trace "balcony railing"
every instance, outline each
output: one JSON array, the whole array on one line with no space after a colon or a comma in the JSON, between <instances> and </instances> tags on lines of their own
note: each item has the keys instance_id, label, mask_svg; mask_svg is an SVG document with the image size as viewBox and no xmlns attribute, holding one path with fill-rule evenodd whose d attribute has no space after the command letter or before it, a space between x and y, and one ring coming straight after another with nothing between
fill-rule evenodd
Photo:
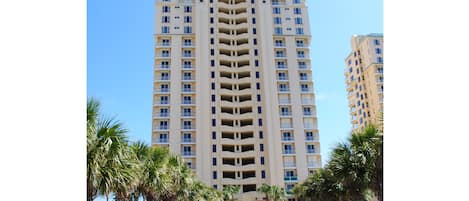
<instances>
[{"instance_id":1,"label":"balcony railing","mask_svg":"<svg viewBox=\"0 0 469 201\"><path fill-rule=\"evenodd\" d=\"M157 129L161 130L165 130L169 129L169 126L158 126Z\"/></svg>"},{"instance_id":2,"label":"balcony railing","mask_svg":"<svg viewBox=\"0 0 469 201\"><path fill-rule=\"evenodd\" d=\"M196 141L195 140L194 138L184 138L183 137L182 142L188 143L192 143Z\"/></svg>"},{"instance_id":3,"label":"balcony railing","mask_svg":"<svg viewBox=\"0 0 469 201\"><path fill-rule=\"evenodd\" d=\"M282 104L289 104L292 102L289 100L280 100L279 103Z\"/></svg>"},{"instance_id":4,"label":"balcony railing","mask_svg":"<svg viewBox=\"0 0 469 201\"><path fill-rule=\"evenodd\" d=\"M182 100L182 104L195 104L195 101L184 100L183 102Z\"/></svg>"},{"instance_id":5,"label":"balcony railing","mask_svg":"<svg viewBox=\"0 0 469 201\"><path fill-rule=\"evenodd\" d=\"M163 69L168 69L171 67L168 65L157 65L156 68Z\"/></svg>"},{"instance_id":6,"label":"balcony railing","mask_svg":"<svg viewBox=\"0 0 469 201\"><path fill-rule=\"evenodd\" d=\"M293 141L294 140L293 137L289 136L290 137L282 137L282 141Z\"/></svg>"},{"instance_id":7,"label":"balcony railing","mask_svg":"<svg viewBox=\"0 0 469 201\"><path fill-rule=\"evenodd\" d=\"M277 68L280 69L286 69L287 68L286 65L277 65Z\"/></svg>"},{"instance_id":8,"label":"balcony railing","mask_svg":"<svg viewBox=\"0 0 469 201\"><path fill-rule=\"evenodd\" d=\"M282 43L275 43L275 47L284 47L286 46Z\"/></svg>"},{"instance_id":9,"label":"balcony railing","mask_svg":"<svg viewBox=\"0 0 469 201\"><path fill-rule=\"evenodd\" d=\"M288 80L286 76L280 76L276 79L281 80Z\"/></svg>"},{"instance_id":10,"label":"balcony railing","mask_svg":"<svg viewBox=\"0 0 469 201\"><path fill-rule=\"evenodd\" d=\"M183 47L192 47L193 45L193 43L183 43Z\"/></svg>"},{"instance_id":11,"label":"balcony railing","mask_svg":"<svg viewBox=\"0 0 469 201\"><path fill-rule=\"evenodd\" d=\"M190 130L191 129L195 129L195 126L185 125L181 128L183 129Z\"/></svg>"},{"instance_id":12,"label":"balcony railing","mask_svg":"<svg viewBox=\"0 0 469 201\"><path fill-rule=\"evenodd\" d=\"M187 54L183 54L183 57L193 57L195 55L193 54L189 54L185 53Z\"/></svg>"},{"instance_id":13,"label":"balcony railing","mask_svg":"<svg viewBox=\"0 0 469 201\"><path fill-rule=\"evenodd\" d=\"M194 80L192 76L183 76L183 80Z\"/></svg>"},{"instance_id":14,"label":"balcony railing","mask_svg":"<svg viewBox=\"0 0 469 201\"><path fill-rule=\"evenodd\" d=\"M155 142L158 143L168 143L169 141L169 139L167 138L158 138L160 139L156 139Z\"/></svg>"},{"instance_id":15,"label":"balcony railing","mask_svg":"<svg viewBox=\"0 0 469 201\"><path fill-rule=\"evenodd\" d=\"M306 140L309 141L314 141L314 137L312 136L306 136Z\"/></svg>"},{"instance_id":16,"label":"balcony railing","mask_svg":"<svg viewBox=\"0 0 469 201\"><path fill-rule=\"evenodd\" d=\"M307 69L307 65L299 65L299 67L298 65L299 69Z\"/></svg>"},{"instance_id":17,"label":"balcony railing","mask_svg":"<svg viewBox=\"0 0 469 201\"><path fill-rule=\"evenodd\" d=\"M171 45L169 42L164 42L160 43L157 43L154 45L159 46L163 46L167 47Z\"/></svg>"},{"instance_id":18,"label":"balcony railing","mask_svg":"<svg viewBox=\"0 0 469 201\"><path fill-rule=\"evenodd\" d=\"M281 111L280 116L291 116L291 113L289 112L282 112Z\"/></svg>"},{"instance_id":19,"label":"balcony railing","mask_svg":"<svg viewBox=\"0 0 469 201\"><path fill-rule=\"evenodd\" d=\"M169 89L167 88L161 88L156 90L158 92L169 92Z\"/></svg>"},{"instance_id":20,"label":"balcony railing","mask_svg":"<svg viewBox=\"0 0 469 201\"><path fill-rule=\"evenodd\" d=\"M285 176L284 181L297 181L298 180L297 176L288 176L290 177L286 177Z\"/></svg>"},{"instance_id":21,"label":"balcony railing","mask_svg":"<svg viewBox=\"0 0 469 201\"><path fill-rule=\"evenodd\" d=\"M306 76L302 76L301 75L300 80L305 81L309 80L308 79L308 77Z\"/></svg>"},{"instance_id":22,"label":"balcony railing","mask_svg":"<svg viewBox=\"0 0 469 201\"><path fill-rule=\"evenodd\" d=\"M160 57L170 57L170 56L169 52L168 54L163 53L158 55Z\"/></svg>"},{"instance_id":23,"label":"balcony railing","mask_svg":"<svg viewBox=\"0 0 469 201\"><path fill-rule=\"evenodd\" d=\"M186 69L191 69L194 67L191 65L183 65L183 68Z\"/></svg>"},{"instance_id":24,"label":"balcony railing","mask_svg":"<svg viewBox=\"0 0 469 201\"><path fill-rule=\"evenodd\" d=\"M289 92L289 88L279 88L279 91L282 92Z\"/></svg>"},{"instance_id":25,"label":"balcony railing","mask_svg":"<svg viewBox=\"0 0 469 201\"><path fill-rule=\"evenodd\" d=\"M315 150L316 149L307 149L307 153L316 153Z\"/></svg>"},{"instance_id":26,"label":"balcony railing","mask_svg":"<svg viewBox=\"0 0 469 201\"><path fill-rule=\"evenodd\" d=\"M186 117L190 117L194 116L195 113L189 112L184 112L183 111L182 116Z\"/></svg>"},{"instance_id":27,"label":"balcony railing","mask_svg":"<svg viewBox=\"0 0 469 201\"><path fill-rule=\"evenodd\" d=\"M196 91L190 88L183 88L183 90L181 91L186 92L194 92Z\"/></svg>"},{"instance_id":28,"label":"balcony railing","mask_svg":"<svg viewBox=\"0 0 469 201\"><path fill-rule=\"evenodd\" d=\"M157 80L169 80L170 79L169 76L160 76L162 77L157 77Z\"/></svg>"},{"instance_id":29,"label":"balcony railing","mask_svg":"<svg viewBox=\"0 0 469 201\"><path fill-rule=\"evenodd\" d=\"M284 163L284 167L296 167L296 164L294 163Z\"/></svg>"},{"instance_id":30,"label":"balcony railing","mask_svg":"<svg viewBox=\"0 0 469 201\"><path fill-rule=\"evenodd\" d=\"M154 116L157 117L169 117L169 113L155 113Z\"/></svg>"},{"instance_id":31,"label":"balcony railing","mask_svg":"<svg viewBox=\"0 0 469 201\"><path fill-rule=\"evenodd\" d=\"M295 151L293 150L283 150L283 154L295 154Z\"/></svg>"},{"instance_id":32,"label":"balcony railing","mask_svg":"<svg viewBox=\"0 0 469 201\"><path fill-rule=\"evenodd\" d=\"M182 154L184 156L195 156L195 152L189 151L183 151Z\"/></svg>"},{"instance_id":33,"label":"balcony railing","mask_svg":"<svg viewBox=\"0 0 469 201\"><path fill-rule=\"evenodd\" d=\"M312 116L312 112L304 112L303 115L306 116Z\"/></svg>"}]
</instances>

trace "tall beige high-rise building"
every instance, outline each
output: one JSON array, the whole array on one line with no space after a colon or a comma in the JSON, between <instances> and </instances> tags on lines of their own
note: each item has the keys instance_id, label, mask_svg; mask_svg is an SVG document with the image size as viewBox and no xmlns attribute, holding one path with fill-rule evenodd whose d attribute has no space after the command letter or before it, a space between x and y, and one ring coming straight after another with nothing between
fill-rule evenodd
<instances>
[{"instance_id":1,"label":"tall beige high-rise building","mask_svg":"<svg viewBox=\"0 0 469 201\"><path fill-rule=\"evenodd\" d=\"M255 190L264 183L281 186L289 190L297 183L307 178L309 174L321 166L320 147L310 59L309 55L310 31L307 9L304 0L201 0L195 1L173 0L156 0L155 47L152 144L156 146L166 146L174 153L180 154L202 181L218 189L222 189L224 185L241 185L241 193L236 196L240 200L260 200L264 197Z\"/></svg>"},{"instance_id":2,"label":"tall beige high-rise building","mask_svg":"<svg viewBox=\"0 0 469 201\"><path fill-rule=\"evenodd\" d=\"M346 65L345 73L351 120L353 130L360 129L371 123L374 124L379 124L379 120L382 118L383 106L383 34L369 34L367 35L354 35L351 40L351 52L347 57L345 61Z\"/></svg>"}]
</instances>

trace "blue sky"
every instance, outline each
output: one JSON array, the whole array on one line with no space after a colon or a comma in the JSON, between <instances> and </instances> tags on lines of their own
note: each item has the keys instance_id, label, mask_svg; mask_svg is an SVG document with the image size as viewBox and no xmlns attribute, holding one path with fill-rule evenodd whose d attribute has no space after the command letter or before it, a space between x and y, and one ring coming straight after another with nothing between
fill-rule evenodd
<instances>
[{"instance_id":1,"label":"blue sky","mask_svg":"<svg viewBox=\"0 0 469 201\"><path fill-rule=\"evenodd\" d=\"M141 140L150 144L151 138L151 131L153 60L154 0L129 1L125 0L101 0L87 2L87 90L88 96L96 97L101 101L103 112L110 116L114 116L123 122L130 131L130 140ZM311 0L307 2L309 10L310 26L312 31L311 54L314 85L315 90L322 156L324 163L328 158L331 148L337 143L346 139L350 132L350 125L344 79L344 59L350 51L350 39L353 34L383 33L383 2L379 0Z\"/></svg>"}]
</instances>

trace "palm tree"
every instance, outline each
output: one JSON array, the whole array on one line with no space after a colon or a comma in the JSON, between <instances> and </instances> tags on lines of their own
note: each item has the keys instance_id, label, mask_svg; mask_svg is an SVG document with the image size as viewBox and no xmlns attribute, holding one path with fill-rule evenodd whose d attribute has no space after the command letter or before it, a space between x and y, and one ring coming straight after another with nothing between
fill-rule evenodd
<instances>
[{"instance_id":1,"label":"palm tree","mask_svg":"<svg viewBox=\"0 0 469 201\"><path fill-rule=\"evenodd\" d=\"M267 184L263 184L256 190L259 192L261 192L265 194L268 201L282 201L286 199L285 190L282 188L278 186L273 185L271 186Z\"/></svg>"},{"instance_id":2,"label":"palm tree","mask_svg":"<svg viewBox=\"0 0 469 201\"><path fill-rule=\"evenodd\" d=\"M224 186L222 191L224 200L227 201L233 201L234 199L234 194L237 194L240 190L241 189L240 186L234 185L227 185L225 186Z\"/></svg>"},{"instance_id":3,"label":"palm tree","mask_svg":"<svg viewBox=\"0 0 469 201\"><path fill-rule=\"evenodd\" d=\"M98 194L105 195L108 201L110 193L120 188L122 190L123 186L121 185L124 183L130 184L134 177L134 175L131 170L133 166L133 163L129 161L130 155L127 150L127 139L126 135L127 131L120 122L111 118L102 118L99 113L99 102L94 99L90 98L87 103L87 192L88 200L93 200Z\"/></svg>"}]
</instances>

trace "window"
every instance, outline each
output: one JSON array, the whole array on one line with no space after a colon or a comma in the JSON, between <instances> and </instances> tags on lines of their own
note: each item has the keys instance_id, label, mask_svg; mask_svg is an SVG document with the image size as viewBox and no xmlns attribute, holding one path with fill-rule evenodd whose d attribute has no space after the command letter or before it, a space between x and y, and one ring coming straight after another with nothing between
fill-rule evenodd
<instances>
[{"instance_id":1,"label":"window","mask_svg":"<svg viewBox=\"0 0 469 201\"><path fill-rule=\"evenodd\" d=\"M214 67L215 65L215 61L213 60L211 60L211 66Z\"/></svg>"},{"instance_id":2,"label":"window","mask_svg":"<svg viewBox=\"0 0 469 201\"><path fill-rule=\"evenodd\" d=\"M168 142L168 134L160 134L159 137L159 142L164 142L162 143L167 142Z\"/></svg>"},{"instance_id":3,"label":"window","mask_svg":"<svg viewBox=\"0 0 469 201\"><path fill-rule=\"evenodd\" d=\"M259 90L260 90L260 83L256 83L256 89Z\"/></svg>"},{"instance_id":4,"label":"window","mask_svg":"<svg viewBox=\"0 0 469 201\"><path fill-rule=\"evenodd\" d=\"M376 54L381 54L381 49L380 48L376 48Z\"/></svg>"},{"instance_id":5,"label":"window","mask_svg":"<svg viewBox=\"0 0 469 201\"><path fill-rule=\"evenodd\" d=\"M376 58L378 59L378 63L383 63L383 58L381 57ZM382 73L382 70L381 71Z\"/></svg>"},{"instance_id":6,"label":"window","mask_svg":"<svg viewBox=\"0 0 469 201\"><path fill-rule=\"evenodd\" d=\"M260 102L261 100L261 95L258 94L257 97L257 101Z\"/></svg>"},{"instance_id":7,"label":"window","mask_svg":"<svg viewBox=\"0 0 469 201\"><path fill-rule=\"evenodd\" d=\"M256 78L259 78L260 77L260 73L256 71Z\"/></svg>"},{"instance_id":8,"label":"window","mask_svg":"<svg viewBox=\"0 0 469 201\"><path fill-rule=\"evenodd\" d=\"M274 20L274 24L281 24L281 18L279 17L275 17Z\"/></svg>"},{"instance_id":9,"label":"window","mask_svg":"<svg viewBox=\"0 0 469 201\"><path fill-rule=\"evenodd\" d=\"M188 69L192 68L192 62L190 61L183 61L183 68L190 68Z\"/></svg>"},{"instance_id":10,"label":"window","mask_svg":"<svg viewBox=\"0 0 469 201\"><path fill-rule=\"evenodd\" d=\"M255 37L253 40L253 44L256 45L257 45L257 39Z\"/></svg>"},{"instance_id":11,"label":"window","mask_svg":"<svg viewBox=\"0 0 469 201\"><path fill-rule=\"evenodd\" d=\"M184 16L184 22L187 23L191 23L192 21L192 17L190 16Z\"/></svg>"},{"instance_id":12,"label":"window","mask_svg":"<svg viewBox=\"0 0 469 201\"><path fill-rule=\"evenodd\" d=\"M309 90L309 86L306 84L301 84L301 91L304 92L308 92Z\"/></svg>"},{"instance_id":13,"label":"window","mask_svg":"<svg viewBox=\"0 0 469 201\"><path fill-rule=\"evenodd\" d=\"M212 26L210 29L210 33L213 34L214 34L214 28Z\"/></svg>"},{"instance_id":14,"label":"window","mask_svg":"<svg viewBox=\"0 0 469 201\"><path fill-rule=\"evenodd\" d=\"M168 104L169 102L169 97L167 96L161 96L160 99L160 104Z\"/></svg>"},{"instance_id":15,"label":"window","mask_svg":"<svg viewBox=\"0 0 469 201\"><path fill-rule=\"evenodd\" d=\"M216 144L212 145L212 152L216 152L216 145L214 145Z\"/></svg>"},{"instance_id":16,"label":"window","mask_svg":"<svg viewBox=\"0 0 469 201\"><path fill-rule=\"evenodd\" d=\"M253 30L253 34L256 34L256 28L253 28L252 32Z\"/></svg>"},{"instance_id":17,"label":"window","mask_svg":"<svg viewBox=\"0 0 469 201\"><path fill-rule=\"evenodd\" d=\"M192 33L192 27L188 26L185 26L184 29L184 33Z\"/></svg>"},{"instance_id":18,"label":"window","mask_svg":"<svg viewBox=\"0 0 469 201\"><path fill-rule=\"evenodd\" d=\"M257 56L258 56L258 50L256 49L254 49L254 55Z\"/></svg>"},{"instance_id":19,"label":"window","mask_svg":"<svg viewBox=\"0 0 469 201\"><path fill-rule=\"evenodd\" d=\"M274 34L281 35L282 33L282 28L280 27L275 27L274 30Z\"/></svg>"},{"instance_id":20,"label":"window","mask_svg":"<svg viewBox=\"0 0 469 201\"><path fill-rule=\"evenodd\" d=\"M217 172L215 171L213 171L213 179L217 179Z\"/></svg>"},{"instance_id":21,"label":"window","mask_svg":"<svg viewBox=\"0 0 469 201\"><path fill-rule=\"evenodd\" d=\"M258 106L258 113L261 114L262 113L262 109L261 106Z\"/></svg>"},{"instance_id":22,"label":"window","mask_svg":"<svg viewBox=\"0 0 469 201\"><path fill-rule=\"evenodd\" d=\"M314 141L314 136L313 132L309 131L305 133L306 140L312 141L313 139Z\"/></svg>"},{"instance_id":23,"label":"window","mask_svg":"<svg viewBox=\"0 0 469 201\"><path fill-rule=\"evenodd\" d=\"M260 151L263 152L264 150L264 145L262 144L260 144Z\"/></svg>"},{"instance_id":24,"label":"window","mask_svg":"<svg viewBox=\"0 0 469 201\"><path fill-rule=\"evenodd\" d=\"M375 46L376 45L380 45L380 41L376 39L374 41Z\"/></svg>"},{"instance_id":25,"label":"window","mask_svg":"<svg viewBox=\"0 0 469 201\"><path fill-rule=\"evenodd\" d=\"M301 2L301 0L293 0L293 3L296 4L300 4Z\"/></svg>"},{"instance_id":26,"label":"window","mask_svg":"<svg viewBox=\"0 0 469 201\"><path fill-rule=\"evenodd\" d=\"M291 132L283 132L282 135L282 140L285 141L293 141L293 137Z\"/></svg>"},{"instance_id":27,"label":"window","mask_svg":"<svg viewBox=\"0 0 469 201\"><path fill-rule=\"evenodd\" d=\"M211 78L215 78L215 72L212 71L211 74Z\"/></svg>"},{"instance_id":28,"label":"window","mask_svg":"<svg viewBox=\"0 0 469 201\"><path fill-rule=\"evenodd\" d=\"M259 65L259 64L258 60L255 60L255 66L258 67Z\"/></svg>"},{"instance_id":29,"label":"window","mask_svg":"<svg viewBox=\"0 0 469 201\"><path fill-rule=\"evenodd\" d=\"M210 38L210 44L214 44L214 38Z\"/></svg>"},{"instance_id":30,"label":"window","mask_svg":"<svg viewBox=\"0 0 469 201\"><path fill-rule=\"evenodd\" d=\"M262 126L262 119L258 119L258 125L261 126Z\"/></svg>"},{"instance_id":31,"label":"window","mask_svg":"<svg viewBox=\"0 0 469 201\"><path fill-rule=\"evenodd\" d=\"M168 26L163 26L162 29L162 31L160 32L165 33L170 33L169 28Z\"/></svg>"},{"instance_id":32,"label":"window","mask_svg":"<svg viewBox=\"0 0 469 201\"><path fill-rule=\"evenodd\" d=\"M163 6L162 8L162 12L165 13L169 13L170 11L170 7L168 6Z\"/></svg>"},{"instance_id":33,"label":"window","mask_svg":"<svg viewBox=\"0 0 469 201\"><path fill-rule=\"evenodd\" d=\"M297 57L300 58L304 58L305 56L305 55L304 51L297 51Z\"/></svg>"},{"instance_id":34,"label":"window","mask_svg":"<svg viewBox=\"0 0 469 201\"><path fill-rule=\"evenodd\" d=\"M212 97L212 102L215 102L215 95L212 95L211 99Z\"/></svg>"},{"instance_id":35,"label":"window","mask_svg":"<svg viewBox=\"0 0 469 201\"><path fill-rule=\"evenodd\" d=\"M210 17L210 23L213 24L214 22L214 18L212 17Z\"/></svg>"},{"instance_id":36,"label":"window","mask_svg":"<svg viewBox=\"0 0 469 201\"><path fill-rule=\"evenodd\" d=\"M284 92L290 91L289 90L287 84L279 84L279 91Z\"/></svg>"},{"instance_id":37,"label":"window","mask_svg":"<svg viewBox=\"0 0 469 201\"><path fill-rule=\"evenodd\" d=\"M301 8L294 8L294 14L301 14Z\"/></svg>"},{"instance_id":38,"label":"window","mask_svg":"<svg viewBox=\"0 0 469 201\"><path fill-rule=\"evenodd\" d=\"M303 109L303 114L306 116L312 115L312 109L310 107L306 107L304 108Z\"/></svg>"},{"instance_id":39,"label":"window","mask_svg":"<svg viewBox=\"0 0 469 201\"><path fill-rule=\"evenodd\" d=\"M213 158L212 159L212 165L215 166L217 165L217 161L215 157Z\"/></svg>"},{"instance_id":40,"label":"window","mask_svg":"<svg viewBox=\"0 0 469 201\"><path fill-rule=\"evenodd\" d=\"M265 160L264 162L264 157L260 157L260 162L263 166L264 164Z\"/></svg>"},{"instance_id":41,"label":"window","mask_svg":"<svg viewBox=\"0 0 469 201\"><path fill-rule=\"evenodd\" d=\"M302 18L295 18L295 24L304 24L302 22Z\"/></svg>"},{"instance_id":42,"label":"window","mask_svg":"<svg viewBox=\"0 0 469 201\"><path fill-rule=\"evenodd\" d=\"M263 139L263 131L259 131L259 138L262 139Z\"/></svg>"},{"instance_id":43,"label":"window","mask_svg":"<svg viewBox=\"0 0 469 201\"><path fill-rule=\"evenodd\" d=\"M264 178L266 177L265 171L263 169L261 172L261 177Z\"/></svg>"},{"instance_id":44,"label":"window","mask_svg":"<svg viewBox=\"0 0 469 201\"><path fill-rule=\"evenodd\" d=\"M256 24L256 19L254 18L252 18L252 23L255 24Z\"/></svg>"},{"instance_id":45,"label":"window","mask_svg":"<svg viewBox=\"0 0 469 201\"><path fill-rule=\"evenodd\" d=\"M273 14L280 14L280 10L282 10L278 7L274 7L273 10Z\"/></svg>"},{"instance_id":46,"label":"window","mask_svg":"<svg viewBox=\"0 0 469 201\"><path fill-rule=\"evenodd\" d=\"M212 139L214 139L215 141L216 137L216 132L214 132L216 131L212 132Z\"/></svg>"},{"instance_id":47,"label":"window","mask_svg":"<svg viewBox=\"0 0 469 201\"><path fill-rule=\"evenodd\" d=\"M251 10L252 14L255 14L255 8L252 8Z\"/></svg>"},{"instance_id":48,"label":"window","mask_svg":"<svg viewBox=\"0 0 469 201\"><path fill-rule=\"evenodd\" d=\"M285 147L284 148L283 153L286 154L292 154L294 153L293 146L291 144L287 144L283 146Z\"/></svg>"},{"instance_id":49,"label":"window","mask_svg":"<svg viewBox=\"0 0 469 201\"><path fill-rule=\"evenodd\" d=\"M187 13L191 13L192 11L192 7L190 6L184 6L184 12Z\"/></svg>"},{"instance_id":50,"label":"window","mask_svg":"<svg viewBox=\"0 0 469 201\"><path fill-rule=\"evenodd\" d=\"M168 16L162 16L162 23L169 23L170 21L170 17Z\"/></svg>"},{"instance_id":51,"label":"window","mask_svg":"<svg viewBox=\"0 0 469 201\"><path fill-rule=\"evenodd\" d=\"M296 34L299 35L303 35L304 33L303 28L296 28Z\"/></svg>"}]
</instances>

